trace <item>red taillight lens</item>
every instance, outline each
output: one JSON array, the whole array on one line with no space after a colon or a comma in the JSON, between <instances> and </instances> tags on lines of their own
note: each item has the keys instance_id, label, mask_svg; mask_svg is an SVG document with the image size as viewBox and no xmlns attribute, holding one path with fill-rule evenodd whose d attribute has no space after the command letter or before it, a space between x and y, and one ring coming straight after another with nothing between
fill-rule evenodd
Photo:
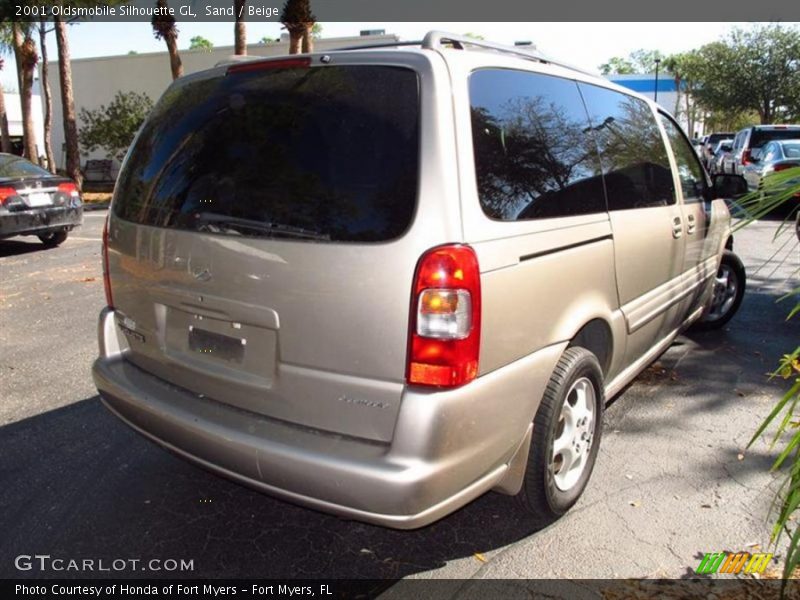
<instances>
[{"instance_id":1,"label":"red taillight lens","mask_svg":"<svg viewBox=\"0 0 800 600\"><path fill-rule=\"evenodd\" d=\"M751 160L751 154L750 150L745 149L742 153L742 157L741 161L743 166L744 165L749 164Z\"/></svg>"},{"instance_id":2,"label":"red taillight lens","mask_svg":"<svg viewBox=\"0 0 800 600\"><path fill-rule=\"evenodd\" d=\"M17 190L11 187L0 187L0 205L4 205L8 198L17 195Z\"/></svg>"},{"instance_id":3,"label":"red taillight lens","mask_svg":"<svg viewBox=\"0 0 800 600\"><path fill-rule=\"evenodd\" d=\"M407 377L408 384L442 387L456 387L470 382L477 377L480 343L481 317L481 297L480 274L477 257L471 247L460 245L448 245L431 249L422 256L418 263L412 290Z\"/></svg>"},{"instance_id":4,"label":"red taillight lens","mask_svg":"<svg viewBox=\"0 0 800 600\"><path fill-rule=\"evenodd\" d=\"M226 71L226 75L229 74L278 69L303 68L309 68L312 60L308 57L303 58L290 58L286 59L245 62L240 63L230 66Z\"/></svg>"},{"instance_id":5,"label":"red taillight lens","mask_svg":"<svg viewBox=\"0 0 800 600\"><path fill-rule=\"evenodd\" d=\"M774 166L774 172L778 172L786 170L800 166L800 163L782 163Z\"/></svg>"},{"instance_id":6,"label":"red taillight lens","mask_svg":"<svg viewBox=\"0 0 800 600\"><path fill-rule=\"evenodd\" d=\"M57 190L58 192L67 194L74 197L79 195L77 186L73 183L63 183L58 185Z\"/></svg>"},{"instance_id":7,"label":"red taillight lens","mask_svg":"<svg viewBox=\"0 0 800 600\"><path fill-rule=\"evenodd\" d=\"M110 278L108 252L108 222L109 218L107 218L104 225L102 236L102 251L103 273L104 287L107 305L108 307L113 308L113 301Z\"/></svg>"}]
</instances>

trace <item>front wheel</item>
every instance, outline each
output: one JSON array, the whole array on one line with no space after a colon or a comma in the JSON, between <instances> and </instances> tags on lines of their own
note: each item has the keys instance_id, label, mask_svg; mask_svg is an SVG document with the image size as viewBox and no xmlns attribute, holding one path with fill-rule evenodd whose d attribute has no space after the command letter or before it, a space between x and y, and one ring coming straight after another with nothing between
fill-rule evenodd
<instances>
[{"instance_id":1,"label":"front wheel","mask_svg":"<svg viewBox=\"0 0 800 600\"><path fill-rule=\"evenodd\" d=\"M67 231L61 230L63 231L54 231L43 234L37 236L44 245L45 247L50 248L56 247L62 243L67 239L68 235Z\"/></svg>"},{"instance_id":2,"label":"front wheel","mask_svg":"<svg viewBox=\"0 0 800 600\"><path fill-rule=\"evenodd\" d=\"M547 386L534 420L532 440L523 486L517 497L519 504L542 525L551 523L568 511L577 501L586 487L596 460L601 436L604 401L603 374L596 356L584 348L575 346L567 349L559 361Z\"/></svg>"},{"instance_id":3,"label":"front wheel","mask_svg":"<svg viewBox=\"0 0 800 600\"><path fill-rule=\"evenodd\" d=\"M738 256L733 252L726 250L723 254L718 272L715 278L712 296L701 318L695 325L695 329L702 330L709 330L721 328L735 315L742 301L746 285L746 274L744 266Z\"/></svg>"}]
</instances>

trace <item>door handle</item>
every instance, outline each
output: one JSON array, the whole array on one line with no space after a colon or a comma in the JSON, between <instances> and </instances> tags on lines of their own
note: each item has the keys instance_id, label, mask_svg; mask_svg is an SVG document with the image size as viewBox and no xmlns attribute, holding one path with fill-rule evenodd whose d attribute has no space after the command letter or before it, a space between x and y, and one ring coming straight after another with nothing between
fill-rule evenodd
<instances>
[{"instance_id":1,"label":"door handle","mask_svg":"<svg viewBox=\"0 0 800 600\"><path fill-rule=\"evenodd\" d=\"M696 220L695 215L691 214L687 216L687 232L689 235L693 234L696 230Z\"/></svg>"},{"instance_id":2,"label":"door handle","mask_svg":"<svg viewBox=\"0 0 800 600\"><path fill-rule=\"evenodd\" d=\"M683 230L682 222L681 218L677 216L673 218L673 223L672 230L673 238L677 239L681 237Z\"/></svg>"}]
</instances>

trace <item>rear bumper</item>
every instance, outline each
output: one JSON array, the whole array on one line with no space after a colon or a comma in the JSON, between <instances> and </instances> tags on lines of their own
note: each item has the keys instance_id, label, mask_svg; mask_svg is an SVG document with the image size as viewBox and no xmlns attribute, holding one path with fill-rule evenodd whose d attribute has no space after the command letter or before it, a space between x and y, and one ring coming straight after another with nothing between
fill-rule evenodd
<instances>
[{"instance_id":1,"label":"rear bumper","mask_svg":"<svg viewBox=\"0 0 800 600\"><path fill-rule=\"evenodd\" d=\"M92 367L95 382L106 406L135 430L185 458L219 474L269 494L325 512L393 528L411 529L430 524L498 485L505 486L510 463L525 436L553 367L564 348L555 345L482 377L467 386L452 391L423 393L406 390L392 443L378 443L301 427L226 405L169 384L126 361L115 342L113 312L106 310L100 318L101 356Z\"/></svg>"},{"instance_id":2,"label":"rear bumper","mask_svg":"<svg viewBox=\"0 0 800 600\"><path fill-rule=\"evenodd\" d=\"M0 239L20 235L33 235L55 230L69 230L82 223L82 205L69 206L34 208L20 211L0 211Z\"/></svg>"}]
</instances>

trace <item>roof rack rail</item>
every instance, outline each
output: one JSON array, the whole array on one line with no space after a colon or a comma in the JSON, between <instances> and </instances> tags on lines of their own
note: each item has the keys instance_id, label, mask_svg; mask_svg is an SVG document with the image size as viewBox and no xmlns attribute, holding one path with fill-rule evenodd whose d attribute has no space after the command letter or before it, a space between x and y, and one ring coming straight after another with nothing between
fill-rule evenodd
<instances>
[{"instance_id":1,"label":"roof rack rail","mask_svg":"<svg viewBox=\"0 0 800 600\"><path fill-rule=\"evenodd\" d=\"M345 51L369 49L376 48L385 48L401 46L421 46L423 42L421 41L406 41L384 42L379 42L368 44L331 49L331 52Z\"/></svg>"},{"instance_id":2,"label":"roof rack rail","mask_svg":"<svg viewBox=\"0 0 800 600\"><path fill-rule=\"evenodd\" d=\"M350 51L382 48L418 46L424 49L436 50L447 44L462 50L467 45L513 55L524 59L562 67L594 77L598 74L561 61L554 60L543 54L532 50L523 49L531 46L509 46L477 39L462 35L433 30L427 33L424 39L420 41L401 41L372 43L332 49L328 52Z\"/></svg>"},{"instance_id":3,"label":"roof rack rail","mask_svg":"<svg viewBox=\"0 0 800 600\"><path fill-rule=\"evenodd\" d=\"M449 43L458 49L464 49L464 45L468 45L514 55L525 59L555 65L596 77L596 74L569 64L554 60L545 55L532 50L523 50L524 47L509 46L477 39L468 36L438 31L429 31L420 45L425 49L436 49Z\"/></svg>"}]
</instances>

